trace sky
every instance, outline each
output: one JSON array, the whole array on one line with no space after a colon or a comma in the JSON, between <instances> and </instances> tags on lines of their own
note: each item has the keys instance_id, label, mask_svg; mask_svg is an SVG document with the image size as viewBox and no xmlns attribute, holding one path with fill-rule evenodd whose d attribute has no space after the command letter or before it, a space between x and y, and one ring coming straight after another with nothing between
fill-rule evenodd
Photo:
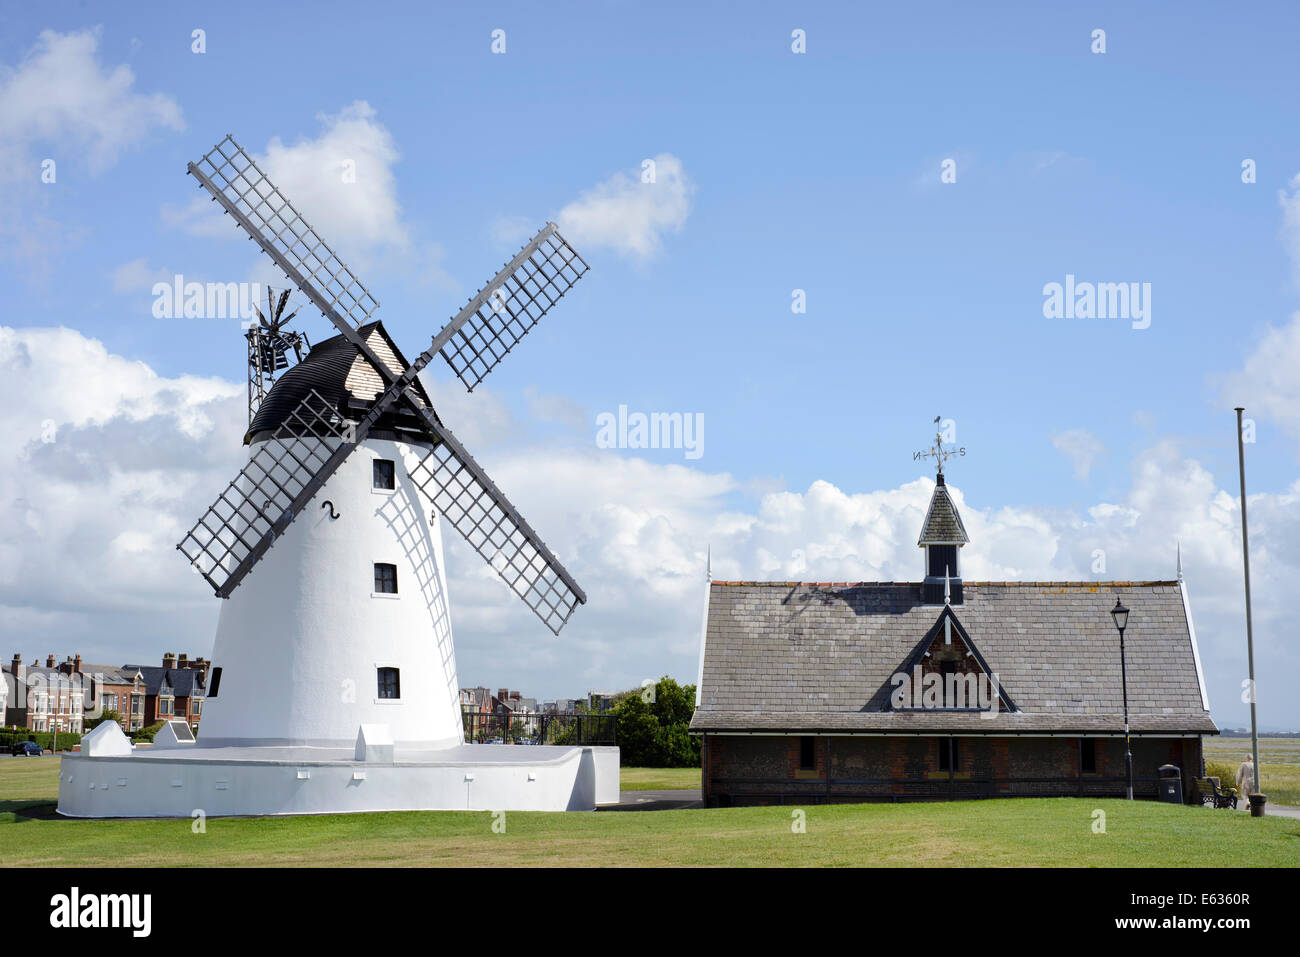
<instances>
[{"instance_id":1,"label":"sky","mask_svg":"<svg viewBox=\"0 0 1300 957\"><path fill-rule=\"evenodd\" d=\"M1 322L0 652L115 662L210 651L219 603L173 547L243 462L245 346L237 319L155 317L155 282L284 282L184 170L231 132L380 300L379 318L412 356L539 226L553 219L592 269L479 389L468 395L440 362L423 374L440 414L588 591L589 601L554 639L452 532L447 539L460 680L552 699L696 673L707 554L716 579L903 580L921 577L918 534L934 471L912 454L930 445L937 415L966 452L946 472L972 540L962 554L966 580L1172 580L1180 547L1215 720L1231 728L1248 722L1235 406L1245 406L1253 431L1246 447L1260 720L1265 728L1300 728L1299 670L1287 603L1300 567L1300 108L1296 100L1300 11L1286 3L1255 4L1248 17L1214 4L1090 4L1086 10L1035 4L563 4L231 3L203 10L150 2L118 7L0 2L0 273L10 306ZM598 416L677 411L703 423L695 449L611 448L598 440ZM1103 318L1048 315L1050 283L1136 283L1145 314ZM295 292L299 327L315 342L333 329Z\"/></svg>"}]
</instances>

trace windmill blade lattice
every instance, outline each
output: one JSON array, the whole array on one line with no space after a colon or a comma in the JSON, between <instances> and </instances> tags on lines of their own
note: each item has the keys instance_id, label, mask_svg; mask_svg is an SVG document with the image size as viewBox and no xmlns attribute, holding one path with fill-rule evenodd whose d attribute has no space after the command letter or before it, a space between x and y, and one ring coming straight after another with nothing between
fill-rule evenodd
<instances>
[{"instance_id":1,"label":"windmill blade lattice","mask_svg":"<svg viewBox=\"0 0 1300 957\"><path fill-rule=\"evenodd\" d=\"M339 448L352 439L351 427L318 392L313 389L284 421L269 440L260 443L246 465L176 546L222 598L239 579L245 569L266 551L293 518L292 505Z\"/></svg>"},{"instance_id":2,"label":"windmill blade lattice","mask_svg":"<svg viewBox=\"0 0 1300 957\"><path fill-rule=\"evenodd\" d=\"M456 440L442 441L424 456L410 474L413 481L432 500L436 509L465 539L554 634L558 635L578 604L585 603L586 595L528 524Z\"/></svg>"},{"instance_id":3,"label":"windmill blade lattice","mask_svg":"<svg viewBox=\"0 0 1300 957\"><path fill-rule=\"evenodd\" d=\"M317 303L333 322L338 315L344 317L354 326L360 326L369 320L380 305L347 266L319 236L237 142L228 135L196 163L189 164L189 171L236 218L276 263L298 273L288 277L302 287L309 286L321 296L327 306Z\"/></svg>"},{"instance_id":4,"label":"windmill blade lattice","mask_svg":"<svg viewBox=\"0 0 1300 957\"><path fill-rule=\"evenodd\" d=\"M440 353L468 390L472 391L588 270L588 265L558 232L554 224L549 222L525 248L526 255L517 258L515 265L503 278L500 274L474 297L463 311L448 324L456 329Z\"/></svg>"}]
</instances>

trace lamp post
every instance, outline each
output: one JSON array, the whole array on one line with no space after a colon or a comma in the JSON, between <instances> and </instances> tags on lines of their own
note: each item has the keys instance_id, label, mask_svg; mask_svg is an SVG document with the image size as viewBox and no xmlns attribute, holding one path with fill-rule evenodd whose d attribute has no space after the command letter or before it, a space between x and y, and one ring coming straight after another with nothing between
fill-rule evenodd
<instances>
[{"instance_id":1,"label":"lamp post","mask_svg":"<svg viewBox=\"0 0 1300 957\"><path fill-rule=\"evenodd\" d=\"M1125 642L1124 636L1129 614L1129 609L1123 606L1118 596L1116 604L1110 613L1114 620L1120 636L1122 685L1123 691L1124 723L1126 758L1126 796L1129 801L1133 800L1133 771L1131 749L1127 697Z\"/></svg>"}]
</instances>

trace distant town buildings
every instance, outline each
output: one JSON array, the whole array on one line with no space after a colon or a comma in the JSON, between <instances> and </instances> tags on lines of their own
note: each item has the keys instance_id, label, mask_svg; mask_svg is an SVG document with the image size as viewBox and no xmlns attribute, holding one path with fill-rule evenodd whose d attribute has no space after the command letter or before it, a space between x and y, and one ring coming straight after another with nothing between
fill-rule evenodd
<instances>
[{"instance_id":1,"label":"distant town buildings","mask_svg":"<svg viewBox=\"0 0 1300 957\"><path fill-rule=\"evenodd\" d=\"M78 653L58 662L53 654L27 665L17 653L0 675L0 723L41 732L85 733L86 719L107 711L117 713L123 732L133 733L160 721L179 719L198 729L213 669L210 660L168 653L163 656L160 665L86 663ZM540 701L511 688L462 687L458 696L463 713L488 717L589 714L611 710L614 692L590 690L585 697Z\"/></svg>"},{"instance_id":2,"label":"distant town buildings","mask_svg":"<svg viewBox=\"0 0 1300 957\"><path fill-rule=\"evenodd\" d=\"M487 687L460 688L460 701L463 712L485 715L516 714L520 715L551 714L599 713L610 710L614 693L593 691L583 698L539 702L536 698L524 697L519 691L501 688L493 695Z\"/></svg>"},{"instance_id":3,"label":"distant town buildings","mask_svg":"<svg viewBox=\"0 0 1300 957\"><path fill-rule=\"evenodd\" d=\"M0 718L5 726L16 726L39 732L84 733L87 716L94 717L106 711L116 712L124 732L138 731L157 721L179 718L197 729L206 692L210 662L202 658L189 659L187 655L165 654L161 666L91 664L83 662L80 655L70 656L57 665L54 654L48 655L43 666L37 661L27 666L17 652L4 672L3 691L0 695Z\"/></svg>"}]
</instances>

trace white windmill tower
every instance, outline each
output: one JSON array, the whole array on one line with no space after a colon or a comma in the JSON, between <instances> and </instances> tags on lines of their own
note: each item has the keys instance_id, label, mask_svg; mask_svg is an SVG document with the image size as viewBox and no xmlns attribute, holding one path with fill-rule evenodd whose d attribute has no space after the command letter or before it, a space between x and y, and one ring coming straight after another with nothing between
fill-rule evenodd
<instances>
[{"instance_id":1,"label":"white windmill tower","mask_svg":"<svg viewBox=\"0 0 1300 957\"><path fill-rule=\"evenodd\" d=\"M589 268L549 222L435 335L430 347L409 362L373 315L379 304L230 136L187 170L339 331L301 355L298 336L283 329L284 294L269 319L249 331L249 461L177 546L223 600L198 744L161 749L160 755L190 767L198 755L239 765L240 787L260 795L228 812L348 810L399 807L587 807L611 784L594 781L593 763L608 771L609 753L581 755L580 748L498 748L464 745L441 537L443 523L455 528L556 635L586 595L537 534L437 416L416 375L438 354L471 392ZM353 794L284 800L278 779L246 768L307 761L335 771L366 761L368 776L383 778L382 794L358 804ZM71 814L122 813L121 801L65 800L61 785L60 810ZM476 799L473 783L481 777L494 782ZM545 765L549 788L532 787ZM301 361L288 363L289 347Z\"/></svg>"}]
</instances>

